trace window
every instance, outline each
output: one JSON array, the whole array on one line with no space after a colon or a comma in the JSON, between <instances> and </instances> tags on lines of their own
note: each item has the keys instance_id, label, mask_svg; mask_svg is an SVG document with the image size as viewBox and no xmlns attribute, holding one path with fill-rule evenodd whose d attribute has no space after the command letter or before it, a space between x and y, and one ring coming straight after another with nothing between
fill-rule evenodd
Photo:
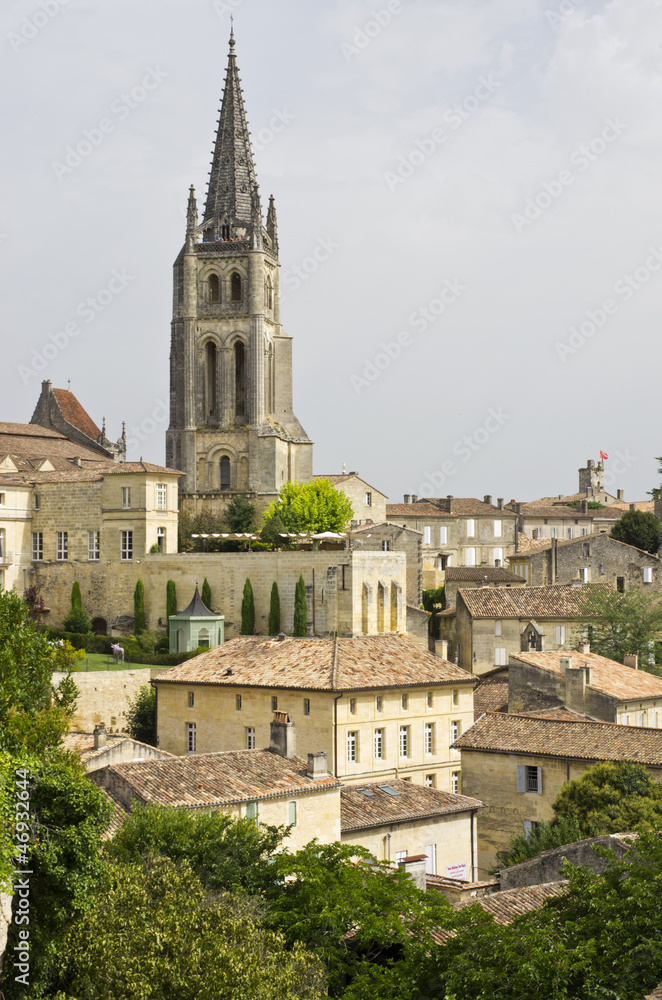
<instances>
[{"instance_id":1,"label":"window","mask_svg":"<svg viewBox=\"0 0 662 1000\"><path fill-rule=\"evenodd\" d=\"M453 689L452 694L452 705L454 706L458 706L459 702L459 690L457 689Z\"/></svg>"},{"instance_id":2,"label":"window","mask_svg":"<svg viewBox=\"0 0 662 1000\"><path fill-rule=\"evenodd\" d=\"M277 696L272 696L271 703L272 710L275 711L278 709L278 701Z\"/></svg>"},{"instance_id":3,"label":"window","mask_svg":"<svg viewBox=\"0 0 662 1000\"><path fill-rule=\"evenodd\" d=\"M440 527L440 545L447 545L447 527Z\"/></svg>"},{"instance_id":4,"label":"window","mask_svg":"<svg viewBox=\"0 0 662 1000\"><path fill-rule=\"evenodd\" d=\"M564 645L566 641L566 626L555 626L555 641L556 645Z\"/></svg>"},{"instance_id":5,"label":"window","mask_svg":"<svg viewBox=\"0 0 662 1000\"><path fill-rule=\"evenodd\" d=\"M428 545L431 544L431 528L428 526L424 526L424 544Z\"/></svg>"},{"instance_id":6,"label":"window","mask_svg":"<svg viewBox=\"0 0 662 1000\"><path fill-rule=\"evenodd\" d=\"M5 556L5 529L0 527L0 560L4 560Z\"/></svg>"},{"instance_id":7,"label":"window","mask_svg":"<svg viewBox=\"0 0 662 1000\"><path fill-rule=\"evenodd\" d=\"M242 709L242 695L237 693L236 698L236 711L241 711Z\"/></svg>"},{"instance_id":8,"label":"window","mask_svg":"<svg viewBox=\"0 0 662 1000\"><path fill-rule=\"evenodd\" d=\"M573 537L573 531L572 527L571 527L567 529L567 537L568 539L572 539Z\"/></svg>"},{"instance_id":9,"label":"window","mask_svg":"<svg viewBox=\"0 0 662 1000\"><path fill-rule=\"evenodd\" d=\"M164 511L167 510L167 484L156 484L156 509Z\"/></svg>"},{"instance_id":10,"label":"window","mask_svg":"<svg viewBox=\"0 0 662 1000\"><path fill-rule=\"evenodd\" d=\"M428 691L427 694L427 707L429 708L433 708L434 704L434 692L432 691Z\"/></svg>"},{"instance_id":11,"label":"window","mask_svg":"<svg viewBox=\"0 0 662 1000\"><path fill-rule=\"evenodd\" d=\"M408 710L409 706L409 696L406 692L401 695L401 705L403 710Z\"/></svg>"},{"instance_id":12,"label":"window","mask_svg":"<svg viewBox=\"0 0 662 1000\"><path fill-rule=\"evenodd\" d=\"M475 519L468 519L466 523L466 533L467 537L475 537Z\"/></svg>"},{"instance_id":13,"label":"window","mask_svg":"<svg viewBox=\"0 0 662 1000\"><path fill-rule=\"evenodd\" d=\"M41 506L40 501L40 495L36 494L35 493L33 502L34 504L34 508L35 510L39 510Z\"/></svg>"},{"instance_id":14,"label":"window","mask_svg":"<svg viewBox=\"0 0 662 1000\"><path fill-rule=\"evenodd\" d=\"M496 647L494 653L494 666L505 666L507 661L506 660L506 656L507 652L505 647Z\"/></svg>"},{"instance_id":15,"label":"window","mask_svg":"<svg viewBox=\"0 0 662 1000\"><path fill-rule=\"evenodd\" d=\"M43 561L43 532L32 532L32 559L35 561ZM0 556L4 556L3 547L4 536L0 541Z\"/></svg>"},{"instance_id":16,"label":"window","mask_svg":"<svg viewBox=\"0 0 662 1000\"><path fill-rule=\"evenodd\" d=\"M387 552L391 550L391 541L387 539L383 539L381 543L381 547L382 551L387 551Z\"/></svg>"},{"instance_id":17,"label":"window","mask_svg":"<svg viewBox=\"0 0 662 1000\"><path fill-rule=\"evenodd\" d=\"M250 750L251 749L255 749L256 745L256 733L254 727L246 727L246 748Z\"/></svg>"},{"instance_id":18,"label":"window","mask_svg":"<svg viewBox=\"0 0 662 1000\"><path fill-rule=\"evenodd\" d=\"M624 577L616 577L617 592L623 593L625 589L625 582Z\"/></svg>"},{"instance_id":19,"label":"window","mask_svg":"<svg viewBox=\"0 0 662 1000\"><path fill-rule=\"evenodd\" d=\"M399 738L400 758L406 758L409 756L409 726L401 726L399 732Z\"/></svg>"},{"instance_id":20,"label":"window","mask_svg":"<svg viewBox=\"0 0 662 1000\"><path fill-rule=\"evenodd\" d=\"M524 835L526 839L531 839L539 825L538 821L524 820L523 823Z\"/></svg>"},{"instance_id":21,"label":"window","mask_svg":"<svg viewBox=\"0 0 662 1000\"><path fill-rule=\"evenodd\" d=\"M188 692L188 707L193 709L194 705L194 692Z\"/></svg>"},{"instance_id":22,"label":"window","mask_svg":"<svg viewBox=\"0 0 662 1000\"><path fill-rule=\"evenodd\" d=\"M56 559L59 561L63 561L68 559L68 532L56 532Z\"/></svg>"},{"instance_id":23,"label":"window","mask_svg":"<svg viewBox=\"0 0 662 1000\"><path fill-rule=\"evenodd\" d=\"M517 793L530 792L534 792L538 794L542 794L542 768L534 766L524 765L517 765Z\"/></svg>"},{"instance_id":24,"label":"window","mask_svg":"<svg viewBox=\"0 0 662 1000\"><path fill-rule=\"evenodd\" d=\"M372 493L370 492L366 492L365 495L365 505L368 506L372 506Z\"/></svg>"},{"instance_id":25,"label":"window","mask_svg":"<svg viewBox=\"0 0 662 1000\"><path fill-rule=\"evenodd\" d=\"M400 866L405 858L408 856L408 851L399 851L395 853L395 859L396 865Z\"/></svg>"},{"instance_id":26,"label":"window","mask_svg":"<svg viewBox=\"0 0 662 1000\"><path fill-rule=\"evenodd\" d=\"M305 716L309 716L310 714L310 699L308 698L304 698L303 701L303 712Z\"/></svg>"},{"instance_id":27,"label":"window","mask_svg":"<svg viewBox=\"0 0 662 1000\"><path fill-rule=\"evenodd\" d=\"M424 731L424 746L426 754L432 755L434 751L434 723L426 723Z\"/></svg>"},{"instance_id":28,"label":"window","mask_svg":"<svg viewBox=\"0 0 662 1000\"><path fill-rule=\"evenodd\" d=\"M558 528L553 526L550 530L550 537L553 538L557 538L558 536Z\"/></svg>"},{"instance_id":29,"label":"window","mask_svg":"<svg viewBox=\"0 0 662 1000\"><path fill-rule=\"evenodd\" d=\"M502 537L502 520L494 520L494 537Z\"/></svg>"},{"instance_id":30,"label":"window","mask_svg":"<svg viewBox=\"0 0 662 1000\"><path fill-rule=\"evenodd\" d=\"M231 489L231 465L229 457L223 456L220 461L220 484L221 490L227 490Z\"/></svg>"},{"instance_id":31,"label":"window","mask_svg":"<svg viewBox=\"0 0 662 1000\"><path fill-rule=\"evenodd\" d=\"M287 822L288 826L295 826L297 821L297 805L296 801L290 801L288 804L288 820Z\"/></svg>"},{"instance_id":32,"label":"window","mask_svg":"<svg viewBox=\"0 0 662 1000\"><path fill-rule=\"evenodd\" d=\"M379 728L374 730L374 755L375 759L383 759L384 754L383 752L384 748L383 729Z\"/></svg>"},{"instance_id":33,"label":"window","mask_svg":"<svg viewBox=\"0 0 662 1000\"><path fill-rule=\"evenodd\" d=\"M579 576L580 582L584 583L588 583L588 577L589 573L588 568L582 567L579 571Z\"/></svg>"},{"instance_id":34,"label":"window","mask_svg":"<svg viewBox=\"0 0 662 1000\"><path fill-rule=\"evenodd\" d=\"M156 537L156 543L161 553L165 553L166 535L166 531L165 527L158 527Z\"/></svg>"},{"instance_id":35,"label":"window","mask_svg":"<svg viewBox=\"0 0 662 1000\"><path fill-rule=\"evenodd\" d=\"M88 561L99 561L100 557L100 531L88 531Z\"/></svg>"},{"instance_id":36,"label":"window","mask_svg":"<svg viewBox=\"0 0 662 1000\"><path fill-rule=\"evenodd\" d=\"M658 728L658 714L657 709L650 709L649 712L649 727L654 728Z\"/></svg>"},{"instance_id":37,"label":"window","mask_svg":"<svg viewBox=\"0 0 662 1000\"><path fill-rule=\"evenodd\" d=\"M121 487L122 503L122 508L126 509L130 508L131 504L131 491L130 487Z\"/></svg>"},{"instance_id":38,"label":"window","mask_svg":"<svg viewBox=\"0 0 662 1000\"><path fill-rule=\"evenodd\" d=\"M242 286L241 277L237 272L233 272L231 279L231 301L236 302L240 302L242 298Z\"/></svg>"},{"instance_id":39,"label":"window","mask_svg":"<svg viewBox=\"0 0 662 1000\"><path fill-rule=\"evenodd\" d=\"M502 629L502 620L495 620L495 633L494 631L495 636L500 636L503 634Z\"/></svg>"},{"instance_id":40,"label":"window","mask_svg":"<svg viewBox=\"0 0 662 1000\"><path fill-rule=\"evenodd\" d=\"M452 720L450 723L450 739L451 743L455 742L459 737L461 733L461 720Z\"/></svg>"},{"instance_id":41,"label":"window","mask_svg":"<svg viewBox=\"0 0 662 1000\"><path fill-rule=\"evenodd\" d=\"M460 771L452 771L451 774L451 792L455 794L460 794Z\"/></svg>"},{"instance_id":42,"label":"window","mask_svg":"<svg viewBox=\"0 0 662 1000\"><path fill-rule=\"evenodd\" d=\"M642 712L637 712L636 717L636 725L640 727L644 727L644 713Z\"/></svg>"},{"instance_id":43,"label":"window","mask_svg":"<svg viewBox=\"0 0 662 1000\"><path fill-rule=\"evenodd\" d=\"M347 734L347 762L356 762L358 759L357 751L358 735L356 731L349 731Z\"/></svg>"},{"instance_id":44,"label":"window","mask_svg":"<svg viewBox=\"0 0 662 1000\"><path fill-rule=\"evenodd\" d=\"M581 529L581 534L582 536L586 536L588 533L588 529L584 528Z\"/></svg>"},{"instance_id":45,"label":"window","mask_svg":"<svg viewBox=\"0 0 662 1000\"><path fill-rule=\"evenodd\" d=\"M220 300L220 284L218 276L215 274L211 274L208 279L209 299L210 303L218 303Z\"/></svg>"},{"instance_id":46,"label":"window","mask_svg":"<svg viewBox=\"0 0 662 1000\"><path fill-rule=\"evenodd\" d=\"M5 505L5 494L4 492L0 492L0 505L3 506Z\"/></svg>"},{"instance_id":47,"label":"window","mask_svg":"<svg viewBox=\"0 0 662 1000\"><path fill-rule=\"evenodd\" d=\"M646 566L643 570L643 583L652 583L652 568Z\"/></svg>"},{"instance_id":48,"label":"window","mask_svg":"<svg viewBox=\"0 0 662 1000\"><path fill-rule=\"evenodd\" d=\"M349 703L349 714L354 715L356 714L356 699L354 698L350 698Z\"/></svg>"},{"instance_id":49,"label":"window","mask_svg":"<svg viewBox=\"0 0 662 1000\"><path fill-rule=\"evenodd\" d=\"M245 808L245 817L254 821L257 822L258 818L258 804L255 800L251 802L247 802Z\"/></svg>"},{"instance_id":50,"label":"window","mask_svg":"<svg viewBox=\"0 0 662 1000\"><path fill-rule=\"evenodd\" d=\"M121 533L121 561L127 561L132 560L133 554L133 530L123 530Z\"/></svg>"},{"instance_id":51,"label":"window","mask_svg":"<svg viewBox=\"0 0 662 1000\"><path fill-rule=\"evenodd\" d=\"M433 788L436 787L436 774L427 774L425 777L425 787Z\"/></svg>"},{"instance_id":52,"label":"window","mask_svg":"<svg viewBox=\"0 0 662 1000\"><path fill-rule=\"evenodd\" d=\"M472 547L468 547L465 551L465 565L468 567L472 567L476 565L476 549Z\"/></svg>"},{"instance_id":53,"label":"window","mask_svg":"<svg viewBox=\"0 0 662 1000\"><path fill-rule=\"evenodd\" d=\"M503 563L503 548L493 548L493 564L496 566L501 566Z\"/></svg>"},{"instance_id":54,"label":"window","mask_svg":"<svg viewBox=\"0 0 662 1000\"><path fill-rule=\"evenodd\" d=\"M375 708L377 713L381 713L383 709L383 700L382 696L377 696L375 702Z\"/></svg>"},{"instance_id":55,"label":"window","mask_svg":"<svg viewBox=\"0 0 662 1000\"><path fill-rule=\"evenodd\" d=\"M187 723L187 749L188 753L196 753L196 723Z\"/></svg>"}]
</instances>

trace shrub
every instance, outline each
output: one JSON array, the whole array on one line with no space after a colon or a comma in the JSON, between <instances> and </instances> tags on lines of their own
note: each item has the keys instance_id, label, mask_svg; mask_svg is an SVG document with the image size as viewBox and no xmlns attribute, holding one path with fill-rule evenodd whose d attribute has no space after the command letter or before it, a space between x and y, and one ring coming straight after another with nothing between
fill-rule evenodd
<instances>
[{"instance_id":1,"label":"shrub","mask_svg":"<svg viewBox=\"0 0 662 1000\"><path fill-rule=\"evenodd\" d=\"M305 583L302 573L296 585L295 596L293 631L294 636L307 636L307 608Z\"/></svg>"},{"instance_id":2,"label":"shrub","mask_svg":"<svg viewBox=\"0 0 662 1000\"><path fill-rule=\"evenodd\" d=\"M279 593L277 583L273 582L271 593L268 630L270 635L277 635L281 630L281 617Z\"/></svg>"},{"instance_id":3,"label":"shrub","mask_svg":"<svg viewBox=\"0 0 662 1000\"><path fill-rule=\"evenodd\" d=\"M144 604L144 586L143 582L139 577L134 592L134 634L138 635L146 629L146 622Z\"/></svg>"},{"instance_id":4,"label":"shrub","mask_svg":"<svg viewBox=\"0 0 662 1000\"><path fill-rule=\"evenodd\" d=\"M249 579L247 577L244 588L242 603L242 613L241 635L253 635L255 631L255 612L253 590Z\"/></svg>"}]
</instances>

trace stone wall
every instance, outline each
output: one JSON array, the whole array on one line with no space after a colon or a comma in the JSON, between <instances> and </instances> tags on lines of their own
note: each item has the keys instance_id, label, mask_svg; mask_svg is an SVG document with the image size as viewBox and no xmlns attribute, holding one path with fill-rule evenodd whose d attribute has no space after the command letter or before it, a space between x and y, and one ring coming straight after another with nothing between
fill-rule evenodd
<instances>
[{"instance_id":1,"label":"stone wall","mask_svg":"<svg viewBox=\"0 0 662 1000\"><path fill-rule=\"evenodd\" d=\"M530 575L529 586L539 586L557 583L568 583L579 578L581 569L588 570L588 582L610 584L616 589L618 579L622 577L624 589L630 589L635 587L657 591L662 590L662 569L659 557L617 541L605 534L588 536L570 544L552 545L551 549L529 555ZM648 584L643 583L643 568L651 569L652 582Z\"/></svg>"},{"instance_id":2,"label":"stone wall","mask_svg":"<svg viewBox=\"0 0 662 1000\"><path fill-rule=\"evenodd\" d=\"M127 669L108 671L77 672L73 676L79 695L75 713L70 724L70 729L85 732L92 732L95 726L103 721L108 732L120 732L125 730L128 702L136 697L141 687L150 685L151 677L162 671L147 667L133 670ZM53 685L57 685L64 675L60 673L53 673Z\"/></svg>"},{"instance_id":3,"label":"stone wall","mask_svg":"<svg viewBox=\"0 0 662 1000\"><path fill-rule=\"evenodd\" d=\"M565 705L575 711L606 722L617 722L616 699L587 685L579 675L583 670L573 669L566 674L541 668L518 660L516 656L511 656L509 662L509 712L517 714ZM582 661L580 656L575 655L573 662L575 667L581 668Z\"/></svg>"},{"instance_id":4,"label":"stone wall","mask_svg":"<svg viewBox=\"0 0 662 1000\"><path fill-rule=\"evenodd\" d=\"M628 849L628 845L620 835L604 835L559 847L542 853L537 857L500 870L500 886L502 890L534 885L556 881L562 878L562 864L566 860L577 866L581 866L599 874L606 870L606 861L592 849L597 846L614 850L619 859Z\"/></svg>"}]
</instances>

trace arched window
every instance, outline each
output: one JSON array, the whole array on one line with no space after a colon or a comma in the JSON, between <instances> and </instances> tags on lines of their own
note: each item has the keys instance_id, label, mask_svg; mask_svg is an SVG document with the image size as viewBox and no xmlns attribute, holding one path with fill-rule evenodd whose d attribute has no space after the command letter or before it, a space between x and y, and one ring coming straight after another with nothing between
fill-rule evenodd
<instances>
[{"instance_id":1,"label":"arched window","mask_svg":"<svg viewBox=\"0 0 662 1000\"><path fill-rule=\"evenodd\" d=\"M229 490L231 487L231 465L229 457L223 456L220 461L220 482L221 490Z\"/></svg>"},{"instance_id":2,"label":"arched window","mask_svg":"<svg viewBox=\"0 0 662 1000\"><path fill-rule=\"evenodd\" d=\"M234 347L235 365L235 416L240 417L245 417L245 353L244 346L241 342L237 342Z\"/></svg>"},{"instance_id":3,"label":"arched window","mask_svg":"<svg viewBox=\"0 0 662 1000\"><path fill-rule=\"evenodd\" d=\"M215 414L217 406L216 390L217 386L217 350L213 341L206 344L205 353L206 357L205 374L205 393L206 415L211 415Z\"/></svg>"},{"instance_id":4,"label":"arched window","mask_svg":"<svg viewBox=\"0 0 662 1000\"><path fill-rule=\"evenodd\" d=\"M266 299L266 305L269 309L273 309L273 288L271 278L269 275L267 278L265 289L266 287L265 301Z\"/></svg>"},{"instance_id":5,"label":"arched window","mask_svg":"<svg viewBox=\"0 0 662 1000\"><path fill-rule=\"evenodd\" d=\"M240 302L242 298L242 289L241 276L236 271L231 274L231 301L236 302Z\"/></svg>"},{"instance_id":6,"label":"arched window","mask_svg":"<svg viewBox=\"0 0 662 1000\"><path fill-rule=\"evenodd\" d=\"M218 276L215 274L211 274L208 279L209 297L209 301L212 303L216 303L220 302L220 284Z\"/></svg>"}]
</instances>

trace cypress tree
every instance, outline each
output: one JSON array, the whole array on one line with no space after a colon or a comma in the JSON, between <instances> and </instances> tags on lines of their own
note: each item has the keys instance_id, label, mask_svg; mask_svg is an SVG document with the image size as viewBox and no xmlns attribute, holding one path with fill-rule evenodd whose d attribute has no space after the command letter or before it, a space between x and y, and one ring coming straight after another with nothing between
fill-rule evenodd
<instances>
[{"instance_id":1,"label":"cypress tree","mask_svg":"<svg viewBox=\"0 0 662 1000\"><path fill-rule=\"evenodd\" d=\"M203 582L201 594L201 598L206 607L211 610L211 591L210 586L206 577L205 577Z\"/></svg>"},{"instance_id":2,"label":"cypress tree","mask_svg":"<svg viewBox=\"0 0 662 1000\"><path fill-rule=\"evenodd\" d=\"M80 634L85 634L90 632L91 626L89 617L83 608L80 587L78 581L73 582L71 596L71 607L63 623L64 630Z\"/></svg>"},{"instance_id":3,"label":"cypress tree","mask_svg":"<svg viewBox=\"0 0 662 1000\"><path fill-rule=\"evenodd\" d=\"M78 609L82 609L82 600L80 588L79 584L77 580L75 580L72 586L71 599L71 610Z\"/></svg>"},{"instance_id":4,"label":"cypress tree","mask_svg":"<svg viewBox=\"0 0 662 1000\"><path fill-rule=\"evenodd\" d=\"M255 612L253 590L249 579L247 578L244 586L241 613L242 617L241 632L242 635L253 635L255 630Z\"/></svg>"},{"instance_id":5,"label":"cypress tree","mask_svg":"<svg viewBox=\"0 0 662 1000\"><path fill-rule=\"evenodd\" d=\"M269 617L269 635L277 635L281 629L281 618L279 593L277 584L275 580L272 586L271 595Z\"/></svg>"},{"instance_id":6,"label":"cypress tree","mask_svg":"<svg viewBox=\"0 0 662 1000\"><path fill-rule=\"evenodd\" d=\"M174 580L168 580L166 588L166 619L169 620L170 616L177 614L177 609L176 586Z\"/></svg>"},{"instance_id":7,"label":"cypress tree","mask_svg":"<svg viewBox=\"0 0 662 1000\"><path fill-rule=\"evenodd\" d=\"M134 634L137 635L146 630L146 622L144 604L144 587L143 582L139 577L134 592Z\"/></svg>"},{"instance_id":8,"label":"cypress tree","mask_svg":"<svg viewBox=\"0 0 662 1000\"><path fill-rule=\"evenodd\" d=\"M307 610L305 582L302 573L296 585L295 596L293 634L295 636L307 636Z\"/></svg>"}]
</instances>

